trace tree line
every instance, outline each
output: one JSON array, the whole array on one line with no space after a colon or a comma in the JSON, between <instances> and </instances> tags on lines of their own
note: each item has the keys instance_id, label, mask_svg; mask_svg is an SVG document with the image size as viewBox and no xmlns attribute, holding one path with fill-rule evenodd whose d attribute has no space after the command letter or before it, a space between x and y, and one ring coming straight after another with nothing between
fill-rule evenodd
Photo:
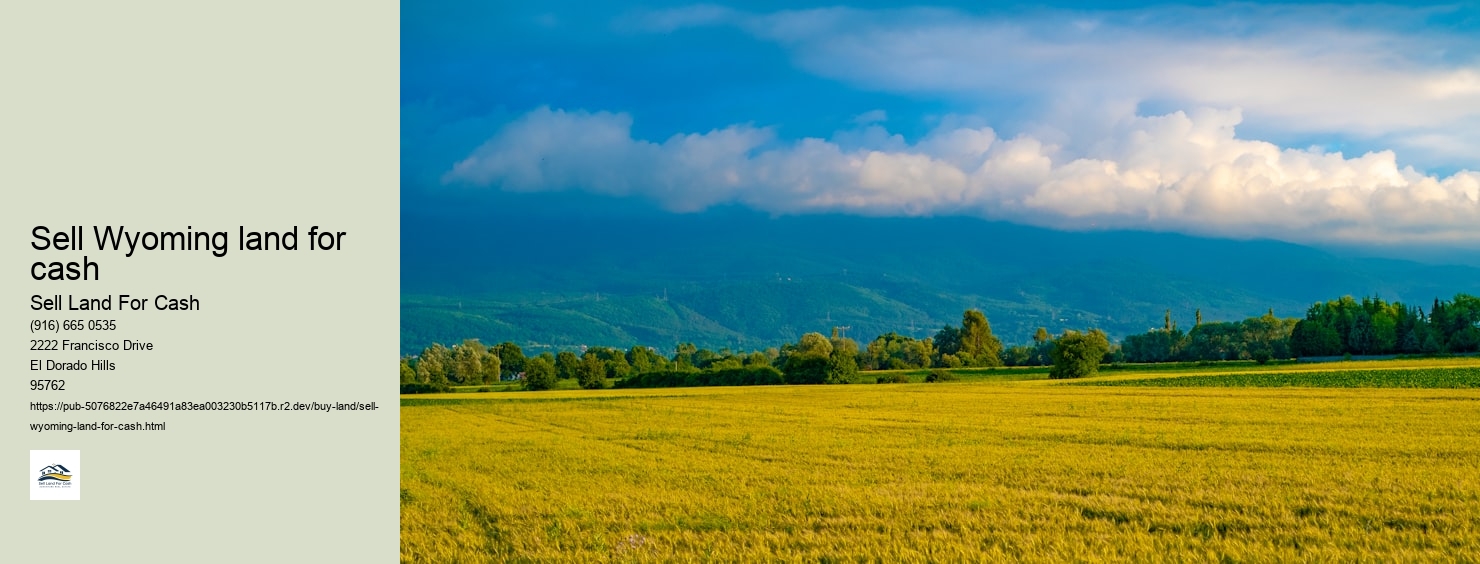
<instances>
[{"instance_id":1,"label":"tree line","mask_svg":"<svg viewBox=\"0 0 1480 564\"><path fill-rule=\"evenodd\" d=\"M1359 301L1350 296L1313 304L1302 318L1276 318L1272 312L1236 322L1203 322L1199 311L1193 329L1183 332L1167 312L1164 327L1128 337L1122 341L1119 355L1125 362L1144 363L1179 361L1252 360L1262 362L1275 359L1362 355L1470 353L1480 351L1480 298L1460 293L1450 300L1434 300L1429 310L1375 297L1364 297Z\"/></svg>"},{"instance_id":2,"label":"tree line","mask_svg":"<svg viewBox=\"0 0 1480 564\"><path fill-rule=\"evenodd\" d=\"M1287 359L1297 355L1290 345L1290 335L1298 320L1277 318L1271 310L1264 315L1231 322L1203 322L1200 311L1195 312L1195 322L1191 331L1183 331L1167 311L1164 326L1141 334L1127 336L1122 342L1119 354L1121 361L1135 363L1148 363L1189 361L1253 360L1266 362L1272 359Z\"/></svg>"},{"instance_id":3,"label":"tree line","mask_svg":"<svg viewBox=\"0 0 1480 564\"><path fill-rule=\"evenodd\" d=\"M694 385L811 384L855 383L863 370L926 368L991 367L1004 366L1003 352L1014 353L1016 348L1005 349L982 311L970 309L963 312L961 326L946 325L930 339L916 339L891 332L876 338L864 349L834 328L830 337L815 332L804 334L796 342L757 351L707 350L690 343L679 344L674 355L665 358L650 347L638 345L625 350L608 347L588 347L579 355L572 351L548 352L530 357L513 341L488 346L473 338L449 347L436 342L417 355L401 357L400 377L403 393L443 391L453 386L488 385L498 381L517 380L530 390L555 388L559 380L573 379L584 389L608 388L614 381L625 387L644 387ZM1065 357L1094 357L1087 369L1092 371L1109 348L1108 339L1097 330L1081 334L1070 330L1055 340L1040 327L1033 355L1041 354L1041 364L1050 364L1056 343Z\"/></svg>"},{"instance_id":4,"label":"tree line","mask_svg":"<svg viewBox=\"0 0 1480 564\"><path fill-rule=\"evenodd\" d=\"M1299 356L1317 356L1351 354L1404 354L1467 353L1480 351L1480 298L1458 293L1451 301L1435 299L1428 311L1398 302L1387 302L1379 298L1364 298L1359 302L1349 296L1311 306L1304 319L1295 324L1290 337L1292 352Z\"/></svg>"},{"instance_id":5,"label":"tree line","mask_svg":"<svg viewBox=\"0 0 1480 564\"><path fill-rule=\"evenodd\" d=\"M435 343L415 355L400 359L402 393L448 390L451 386L488 385L498 381L518 380L528 389L551 389L561 380L574 380L581 388L598 389L618 384L627 387L660 387L700 385L829 384L858 382L864 370L1026 366L1051 366L1050 378L1072 378L1093 374L1100 364L1238 360L1265 360L1349 354L1460 353L1480 351L1480 298L1459 293L1450 301L1435 300L1429 311L1375 298L1356 300L1349 296L1311 306L1304 319L1276 317L1272 312L1240 321L1204 322L1198 310L1192 329L1184 332L1166 311L1164 326L1111 343L1102 330L1066 331L1056 337L1040 326L1029 344L1005 347L981 310L964 310L959 326L947 324L929 338L918 339L893 332L880 335L863 347L834 328L830 337L815 332L802 335L796 342L756 351L708 350L689 343L678 344L672 357L640 344L627 349L596 347L528 356L513 341L488 346L473 338L449 347Z\"/></svg>"}]
</instances>

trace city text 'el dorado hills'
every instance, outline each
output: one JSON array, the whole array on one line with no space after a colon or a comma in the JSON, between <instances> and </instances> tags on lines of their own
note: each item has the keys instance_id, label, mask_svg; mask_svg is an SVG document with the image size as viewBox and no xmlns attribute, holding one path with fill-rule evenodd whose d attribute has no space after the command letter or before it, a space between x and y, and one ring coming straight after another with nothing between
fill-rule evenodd
<instances>
[{"instance_id":1,"label":"city text 'el dorado hills'","mask_svg":"<svg viewBox=\"0 0 1480 564\"><path fill-rule=\"evenodd\" d=\"M38 311L141 311L148 310L173 311L200 311L201 301L192 294L185 297L173 297L162 294L157 295L152 298L134 296L129 294L119 294L115 296L91 297L80 297L72 295L66 295L64 300L61 294L48 297L37 295L31 296L31 309Z\"/></svg>"}]
</instances>

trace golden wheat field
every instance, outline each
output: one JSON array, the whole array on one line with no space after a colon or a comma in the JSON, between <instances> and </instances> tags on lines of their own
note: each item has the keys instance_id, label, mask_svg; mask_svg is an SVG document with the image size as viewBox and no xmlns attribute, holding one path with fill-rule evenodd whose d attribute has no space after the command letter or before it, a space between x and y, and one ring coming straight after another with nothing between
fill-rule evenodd
<instances>
[{"instance_id":1,"label":"golden wheat field","mask_svg":"<svg viewBox=\"0 0 1480 564\"><path fill-rule=\"evenodd\" d=\"M401 411L401 558L407 562L567 561L887 561L1480 561L1480 389L1167 388L1077 386L1045 381L1007 382L981 381L928 384L578 391L451 395L436 399L405 399Z\"/></svg>"}]
</instances>

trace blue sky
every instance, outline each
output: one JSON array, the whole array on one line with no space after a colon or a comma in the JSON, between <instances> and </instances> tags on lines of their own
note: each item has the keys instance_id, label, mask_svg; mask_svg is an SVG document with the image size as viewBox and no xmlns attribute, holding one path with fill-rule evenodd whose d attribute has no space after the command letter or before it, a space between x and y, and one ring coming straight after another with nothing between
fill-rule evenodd
<instances>
[{"instance_id":1,"label":"blue sky","mask_svg":"<svg viewBox=\"0 0 1480 564\"><path fill-rule=\"evenodd\" d=\"M561 206L608 206L615 200L682 214L735 205L771 214L852 214L874 216L968 216L1062 229L1132 229L1345 246L1472 247L1480 240L1480 11L1472 5L1155 4L1064 2L987 9L939 4L655 3L625 6L595 3L416 2L403 4L402 55L403 202L408 208L433 207L473 194L561 193Z\"/></svg>"}]
</instances>

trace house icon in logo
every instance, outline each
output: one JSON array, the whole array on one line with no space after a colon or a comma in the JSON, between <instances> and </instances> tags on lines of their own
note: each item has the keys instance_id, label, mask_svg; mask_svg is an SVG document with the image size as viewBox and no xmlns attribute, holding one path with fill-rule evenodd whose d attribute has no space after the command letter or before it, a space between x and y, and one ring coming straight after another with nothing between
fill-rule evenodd
<instances>
[{"instance_id":1,"label":"house icon in logo","mask_svg":"<svg viewBox=\"0 0 1480 564\"><path fill-rule=\"evenodd\" d=\"M38 482L43 483L50 481L54 482L69 483L71 480L71 471L64 466L59 464L54 464L41 469Z\"/></svg>"}]
</instances>

